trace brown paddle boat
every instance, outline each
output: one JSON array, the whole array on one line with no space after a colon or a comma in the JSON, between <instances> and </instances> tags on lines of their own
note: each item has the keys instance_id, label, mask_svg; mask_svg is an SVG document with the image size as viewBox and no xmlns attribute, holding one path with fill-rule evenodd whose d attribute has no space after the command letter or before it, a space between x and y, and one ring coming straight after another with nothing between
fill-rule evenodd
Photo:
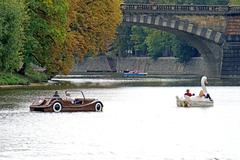
<instances>
[{"instance_id":1,"label":"brown paddle boat","mask_svg":"<svg viewBox=\"0 0 240 160\"><path fill-rule=\"evenodd\" d=\"M34 102L30 105L30 111L50 112L102 112L103 108L103 103L96 99L85 98L85 97L82 91L81 92L83 97L81 98L72 98L68 92L67 91L65 92L66 96L66 97L63 98L59 96L57 91L56 91L52 98L49 98L39 99Z\"/></svg>"}]
</instances>

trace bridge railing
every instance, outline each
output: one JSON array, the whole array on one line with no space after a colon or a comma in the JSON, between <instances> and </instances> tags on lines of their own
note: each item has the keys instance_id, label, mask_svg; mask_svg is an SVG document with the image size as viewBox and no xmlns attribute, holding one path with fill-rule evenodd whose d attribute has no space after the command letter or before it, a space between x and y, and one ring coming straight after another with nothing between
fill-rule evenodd
<instances>
[{"instance_id":1,"label":"bridge railing","mask_svg":"<svg viewBox=\"0 0 240 160\"><path fill-rule=\"evenodd\" d=\"M240 14L240 6L234 6L214 5L172 5L152 4L123 4L122 3L121 8L123 11L124 12L141 12L160 13L164 13L169 14L167 13L182 14L226 14L230 13L235 14Z\"/></svg>"},{"instance_id":2,"label":"bridge railing","mask_svg":"<svg viewBox=\"0 0 240 160\"><path fill-rule=\"evenodd\" d=\"M229 14L239 14L240 12L240 6L230 6L230 9Z\"/></svg>"}]
</instances>

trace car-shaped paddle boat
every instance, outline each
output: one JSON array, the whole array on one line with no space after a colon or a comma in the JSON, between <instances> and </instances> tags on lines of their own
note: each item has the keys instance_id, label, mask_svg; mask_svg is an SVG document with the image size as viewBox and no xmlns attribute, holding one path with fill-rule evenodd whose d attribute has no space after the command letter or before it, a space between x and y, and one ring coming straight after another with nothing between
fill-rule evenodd
<instances>
[{"instance_id":1,"label":"car-shaped paddle boat","mask_svg":"<svg viewBox=\"0 0 240 160\"><path fill-rule=\"evenodd\" d=\"M103 103L100 101L96 99L90 98L85 98L85 97L82 91L81 90L82 98L72 98L69 93L65 92L66 93L66 97L60 97L56 91L52 98L47 98L39 99L33 102L30 106L30 111L50 112L102 112L103 108Z\"/></svg>"}]
</instances>

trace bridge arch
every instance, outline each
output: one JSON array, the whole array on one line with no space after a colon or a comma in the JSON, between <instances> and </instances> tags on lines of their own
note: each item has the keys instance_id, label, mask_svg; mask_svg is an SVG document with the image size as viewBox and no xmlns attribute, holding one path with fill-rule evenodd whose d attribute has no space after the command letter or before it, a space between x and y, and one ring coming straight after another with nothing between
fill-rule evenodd
<instances>
[{"instance_id":1,"label":"bridge arch","mask_svg":"<svg viewBox=\"0 0 240 160\"><path fill-rule=\"evenodd\" d=\"M219 77L221 76L223 56L223 45L225 44L226 40L225 32L227 24L226 15L231 14L229 15L238 13L238 7L236 13L236 8L232 8L228 6L215 5L213 6L189 5L172 5L150 4L122 4L121 8L123 13L123 23L130 25L144 26L168 32L175 34L179 38L186 41L188 44L197 49L202 56L204 61L208 69L205 74L214 77ZM194 20L194 17L202 17L206 18L203 20L206 25L201 25L201 22ZM216 23L220 19L221 23L215 27L214 19ZM189 21L187 17L193 17ZM214 22L208 22L208 18L209 19Z\"/></svg>"},{"instance_id":2,"label":"bridge arch","mask_svg":"<svg viewBox=\"0 0 240 160\"><path fill-rule=\"evenodd\" d=\"M122 21L126 24L131 25L143 26L160 30L168 32L174 34L179 38L185 41L191 46L197 49L202 56L205 63L204 63L207 67L205 68L210 68L204 73L208 76L214 77L218 77L221 73L221 65L222 51L221 46L223 45L224 41L224 37L223 33L211 30L211 29L204 28L200 28L196 25L187 21L183 21L169 18L169 19L161 17L162 16L150 16L146 14L140 15L133 15L127 14L129 15L124 15L124 20Z\"/></svg>"},{"instance_id":3,"label":"bridge arch","mask_svg":"<svg viewBox=\"0 0 240 160\"><path fill-rule=\"evenodd\" d=\"M140 14L125 14L124 17L123 22L135 25L150 26L148 27L159 29L166 31L170 31L174 30L176 31L185 32L196 36L220 45L225 42L224 41L224 34L218 31L215 31L211 29L207 28L199 27L199 26L195 24L185 20L185 21L171 17L163 15L158 15Z\"/></svg>"}]
</instances>

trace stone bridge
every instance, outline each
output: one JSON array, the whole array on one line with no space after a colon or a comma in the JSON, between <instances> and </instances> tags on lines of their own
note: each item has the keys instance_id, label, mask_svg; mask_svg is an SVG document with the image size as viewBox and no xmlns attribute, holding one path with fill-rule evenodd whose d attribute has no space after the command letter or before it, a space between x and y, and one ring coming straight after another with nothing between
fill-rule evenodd
<instances>
[{"instance_id":1,"label":"stone bridge","mask_svg":"<svg viewBox=\"0 0 240 160\"><path fill-rule=\"evenodd\" d=\"M175 34L181 39L184 40L197 49L202 56L208 69L206 74L210 77L223 78L240 78L240 6L205 5L171 5L149 4L122 4L121 7L123 14L123 22L127 24L134 25L145 26L161 30Z\"/></svg>"}]
</instances>

